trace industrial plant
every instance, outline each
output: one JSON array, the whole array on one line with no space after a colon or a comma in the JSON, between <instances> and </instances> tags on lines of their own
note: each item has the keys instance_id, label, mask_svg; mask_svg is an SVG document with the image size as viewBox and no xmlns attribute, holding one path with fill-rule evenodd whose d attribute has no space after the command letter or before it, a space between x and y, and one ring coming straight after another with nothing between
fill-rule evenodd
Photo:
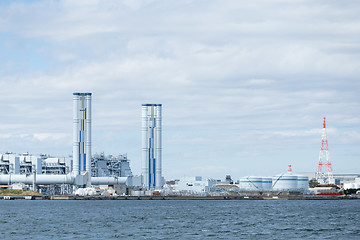
<instances>
[{"instance_id":1,"label":"industrial plant","mask_svg":"<svg viewBox=\"0 0 360 240\"><path fill-rule=\"evenodd\" d=\"M272 195L276 195L280 193L289 193L289 192L301 194L309 194L309 177L292 173L291 165L289 165L288 171L272 177L250 176L244 177L235 182L232 180L230 175L227 175L224 181L214 179L210 179L204 182L200 176L194 177L186 177L172 182L168 182L164 187L164 191L168 194L190 195L194 195L198 194L203 195L209 194L216 195L232 194L245 195L260 195L265 194Z\"/></svg>"},{"instance_id":2,"label":"industrial plant","mask_svg":"<svg viewBox=\"0 0 360 240\"><path fill-rule=\"evenodd\" d=\"M141 145L142 155L141 176L134 176L130 167L130 161L126 154L114 155L107 155L103 153L92 153L92 141L91 134L92 112L92 93L73 93L73 147L72 154L68 157L56 157L44 154L34 155L28 152L20 154L9 152L0 154L0 182L1 188L33 190L45 195L83 195L144 196L220 196L233 195L240 196L259 195L275 196L282 194L314 194L321 189L309 189L309 180L315 181L323 187L331 187L338 185L344 187L360 187L360 176L355 174L350 176L338 175L333 176L331 163L329 158L325 116L323 122L323 130L317 172L313 174L294 174L290 164L287 171L274 176L247 176L234 181L228 174L224 181L215 179L203 180L201 176L191 177L186 177L166 182L162 175L162 104L141 104ZM329 194L328 189L320 190Z\"/></svg>"},{"instance_id":3,"label":"industrial plant","mask_svg":"<svg viewBox=\"0 0 360 240\"><path fill-rule=\"evenodd\" d=\"M29 188L43 193L54 194L70 194L74 193L81 188L91 188L92 186L105 185L119 186L120 185L131 185L131 179L132 175L126 155L117 158L96 155L92 156L91 145L91 101L92 93L73 93L73 151L72 158L59 158L42 155L37 156L27 153L17 155L13 153L9 152L0 155L0 184L16 188Z\"/></svg>"}]
</instances>

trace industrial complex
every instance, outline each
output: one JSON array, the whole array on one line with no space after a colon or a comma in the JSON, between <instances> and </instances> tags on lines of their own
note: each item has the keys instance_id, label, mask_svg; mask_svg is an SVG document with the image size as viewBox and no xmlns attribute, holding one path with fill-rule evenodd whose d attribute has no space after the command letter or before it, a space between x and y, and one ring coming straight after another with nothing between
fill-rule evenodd
<instances>
[{"instance_id":1,"label":"industrial complex","mask_svg":"<svg viewBox=\"0 0 360 240\"><path fill-rule=\"evenodd\" d=\"M72 155L68 157L55 157L44 154L34 155L27 153L17 154L10 152L0 153L0 182L1 188L18 189L30 189L46 195L62 194L67 195L114 195L147 196L157 195L170 196L184 196L257 195L302 194L327 193L331 194L341 192L337 189L360 188L360 175L355 174L349 175L340 175L333 174L328 152L325 117L323 123L323 131L317 173L308 173L294 174L290 164L287 171L271 177L257 176L247 176L234 181L228 174L224 180L211 179L203 180L200 176L177 179L166 182L162 175L162 104L142 104L141 124L142 152L142 161L141 176L134 176L130 167L130 161L126 154L115 156L102 153L92 153L91 124L92 118L91 106L92 104L92 93L73 93L73 146ZM309 180L315 181L328 189L321 189L309 188Z\"/></svg>"}]
</instances>

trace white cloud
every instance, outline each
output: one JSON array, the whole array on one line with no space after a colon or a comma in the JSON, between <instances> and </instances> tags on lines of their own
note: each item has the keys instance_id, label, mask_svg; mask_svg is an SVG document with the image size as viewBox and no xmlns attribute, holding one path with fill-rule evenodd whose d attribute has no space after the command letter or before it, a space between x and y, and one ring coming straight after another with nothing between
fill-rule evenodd
<instances>
[{"instance_id":1,"label":"white cloud","mask_svg":"<svg viewBox=\"0 0 360 240\"><path fill-rule=\"evenodd\" d=\"M319 129L304 130L292 131L279 131L271 132L275 135L278 135L284 137L295 137L316 136L321 136L323 131L323 130L319 128ZM336 129L332 128L327 128L326 132L329 133L335 133L336 131Z\"/></svg>"},{"instance_id":2,"label":"white cloud","mask_svg":"<svg viewBox=\"0 0 360 240\"><path fill-rule=\"evenodd\" d=\"M221 1L108 1L60 1L16 2L0 6L0 32L5 40L0 45L0 76L2 120L0 131L2 149L6 150L12 148L39 151L55 151L64 154L71 153L72 115L72 92L93 92L93 113L94 149L129 153L135 173L140 170L140 104L147 102L163 103L164 155L164 166L169 174L174 168L185 171L187 165L196 160L196 166L218 166L217 161L223 161L224 167L239 175L257 174L254 167L246 166L242 159L249 159L255 167L257 162L278 173L284 162L291 157L287 151L298 144L305 148L295 159L310 159L317 153L321 137L322 117L328 118L328 133L332 143L356 145L347 139L357 140L360 102L358 95L360 83L357 79L360 74L359 22L359 3L338 4L334 2L280 1L225 2ZM313 170L313 166L305 161L299 160L300 168ZM272 166L267 165L269 155L278 160ZM359 152L355 151L349 161L358 159ZM59 142L64 143L61 148L52 145ZM345 154L346 147L334 146L339 148Z\"/></svg>"},{"instance_id":3,"label":"white cloud","mask_svg":"<svg viewBox=\"0 0 360 240\"><path fill-rule=\"evenodd\" d=\"M35 133L34 132L33 137L35 140L44 141L58 141L60 140L71 141L71 135L63 133Z\"/></svg>"}]
</instances>

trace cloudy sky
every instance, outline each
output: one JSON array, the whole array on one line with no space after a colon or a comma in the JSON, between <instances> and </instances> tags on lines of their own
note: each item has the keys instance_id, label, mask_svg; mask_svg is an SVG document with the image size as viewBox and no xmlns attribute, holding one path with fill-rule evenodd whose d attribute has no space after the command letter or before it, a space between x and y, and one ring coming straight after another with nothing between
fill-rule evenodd
<instances>
[{"instance_id":1,"label":"cloudy sky","mask_svg":"<svg viewBox=\"0 0 360 240\"><path fill-rule=\"evenodd\" d=\"M163 103L163 175L168 179L198 175L205 177L223 178L229 173L236 179L246 175L272 175L286 171L288 163L298 172L316 172L321 141L322 119L326 115L330 155L335 173L360 173L360 1L346 1L258 0L252 1L226 0L188 0L180 1L158 0L107 0L99 1L93 0L69 1L0 1L0 8L0 152L11 151L15 152L46 153L56 156L66 156L72 153L72 92L93 92L93 151L111 154L128 153L134 175L141 172L141 103Z\"/></svg>"}]
</instances>

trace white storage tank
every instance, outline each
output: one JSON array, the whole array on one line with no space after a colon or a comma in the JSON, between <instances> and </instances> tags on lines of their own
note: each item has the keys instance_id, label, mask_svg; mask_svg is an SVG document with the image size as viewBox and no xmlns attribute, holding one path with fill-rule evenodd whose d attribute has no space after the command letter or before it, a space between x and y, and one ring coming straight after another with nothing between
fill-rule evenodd
<instances>
[{"instance_id":1,"label":"white storage tank","mask_svg":"<svg viewBox=\"0 0 360 240\"><path fill-rule=\"evenodd\" d=\"M270 177L263 177L262 180L262 189L265 190L271 190L272 188L272 178Z\"/></svg>"},{"instance_id":2,"label":"white storage tank","mask_svg":"<svg viewBox=\"0 0 360 240\"><path fill-rule=\"evenodd\" d=\"M285 173L287 174L277 175L272 178L272 182L273 190L285 191L290 190L290 191L297 190L297 176L292 175Z\"/></svg>"},{"instance_id":3,"label":"white storage tank","mask_svg":"<svg viewBox=\"0 0 360 240\"><path fill-rule=\"evenodd\" d=\"M250 191L261 191L262 189L262 177L258 177L250 176L249 177L245 177L240 179L239 182L239 187L241 190Z\"/></svg>"},{"instance_id":4,"label":"white storage tank","mask_svg":"<svg viewBox=\"0 0 360 240\"><path fill-rule=\"evenodd\" d=\"M309 186L309 178L306 176L298 175L297 178L297 186L299 190L308 190Z\"/></svg>"},{"instance_id":5,"label":"white storage tank","mask_svg":"<svg viewBox=\"0 0 360 240\"><path fill-rule=\"evenodd\" d=\"M287 173L277 175L272 178L272 182L273 190L284 191L294 191L298 190L298 186L297 185L298 181L297 180L297 176L293 175L292 172L291 165L289 165L289 168Z\"/></svg>"}]
</instances>

